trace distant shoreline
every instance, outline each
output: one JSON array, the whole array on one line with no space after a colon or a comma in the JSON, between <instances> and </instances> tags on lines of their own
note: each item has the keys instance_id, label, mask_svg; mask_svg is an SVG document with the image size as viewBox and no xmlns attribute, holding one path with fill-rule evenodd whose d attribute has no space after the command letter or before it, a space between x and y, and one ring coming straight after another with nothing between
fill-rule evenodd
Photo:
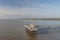
<instances>
[{"instance_id":1,"label":"distant shoreline","mask_svg":"<svg viewBox=\"0 0 60 40\"><path fill-rule=\"evenodd\" d=\"M23 18L23 20L60 20L60 18Z\"/></svg>"}]
</instances>

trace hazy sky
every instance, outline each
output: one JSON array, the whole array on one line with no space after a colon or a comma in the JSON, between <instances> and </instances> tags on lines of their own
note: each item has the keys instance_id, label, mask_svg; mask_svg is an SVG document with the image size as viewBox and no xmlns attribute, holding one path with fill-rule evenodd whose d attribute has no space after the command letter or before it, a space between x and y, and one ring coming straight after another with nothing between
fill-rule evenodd
<instances>
[{"instance_id":1,"label":"hazy sky","mask_svg":"<svg viewBox=\"0 0 60 40\"><path fill-rule=\"evenodd\" d=\"M60 0L0 0L0 16L11 15L16 15L14 16L19 15L20 18L20 16L25 17L32 17L30 16L35 17L60 17Z\"/></svg>"}]
</instances>

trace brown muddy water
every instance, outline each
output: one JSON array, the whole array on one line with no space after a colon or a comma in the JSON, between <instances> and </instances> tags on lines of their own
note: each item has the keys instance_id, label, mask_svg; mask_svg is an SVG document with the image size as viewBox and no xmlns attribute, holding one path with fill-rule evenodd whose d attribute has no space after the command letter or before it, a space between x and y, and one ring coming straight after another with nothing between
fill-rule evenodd
<instances>
[{"instance_id":1,"label":"brown muddy water","mask_svg":"<svg viewBox=\"0 0 60 40\"><path fill-rule=\"evenodd\" d=\"M25 30L24 25L24 24L28 24L28 22L23 20L17 19L0 19L0 40L60 40L60 32L56 32L48 33L39 34L35 33L35 34ZM42 22L44 21L39 21L39 23L41 23L45 24L43 23L47 24L52 22L53 21L47 22L49 21L46 21ZM57 22L55 21L54 20L53 25L55 23L60 24L60 22L58 20Z\"/></svg>"}]
</instances>

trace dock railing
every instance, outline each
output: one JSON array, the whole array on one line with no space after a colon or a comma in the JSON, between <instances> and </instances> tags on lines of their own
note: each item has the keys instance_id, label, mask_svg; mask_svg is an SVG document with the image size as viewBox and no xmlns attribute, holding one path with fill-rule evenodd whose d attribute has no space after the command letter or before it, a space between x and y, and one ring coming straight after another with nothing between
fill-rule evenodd
<instances>
[{"instance_id":1,"label":"dock railing","mask_svg":"<svg viewBox=\"0 0 60 40\"><path fill-rule=\"evenodd\" d=\"M38 31L41 32L56 32L60 31L60 25L40 25L40 27L38 27Z\"/></svg>"}]
</instances>

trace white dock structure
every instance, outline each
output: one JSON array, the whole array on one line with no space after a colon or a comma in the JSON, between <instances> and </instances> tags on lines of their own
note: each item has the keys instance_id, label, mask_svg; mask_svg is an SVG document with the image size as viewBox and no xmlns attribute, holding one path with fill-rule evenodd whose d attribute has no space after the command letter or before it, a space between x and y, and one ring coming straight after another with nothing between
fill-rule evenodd
<instances>
[{"instance_id":1,"label":"white dock structure","mask_svg":"<svg viewBox=\"0 0 60 40\"><path fill-rule=\"evenodd\" d=\"M60 31L60 25L40 25L40 27L38 27L38 31L41 32L55 32Z\"/></svg>"},{"instance_id":2,"label":"white dock structure","mask_svg":"<svg viewBox=\"0 0 60 40\"><path fill-rule=\"evenodd\" d=\"M25 28L32 32L33 31L37 31L39 29L34 26L36 25L30 24L28 25L24 25Z\"/></svg>"},{"instance_id":3,"label":"white dock structure","mask_svg":"<svg viewBox=\"0 0 60 40\"><path fill-rule=\"evenodd\" d=\"M41 33L44 32L56 32L60 31L60 25L35 25L29 24L31 25L25 25L25 29L26 28L30 31L37 31Z\"/></svg>"}]
</instances>

